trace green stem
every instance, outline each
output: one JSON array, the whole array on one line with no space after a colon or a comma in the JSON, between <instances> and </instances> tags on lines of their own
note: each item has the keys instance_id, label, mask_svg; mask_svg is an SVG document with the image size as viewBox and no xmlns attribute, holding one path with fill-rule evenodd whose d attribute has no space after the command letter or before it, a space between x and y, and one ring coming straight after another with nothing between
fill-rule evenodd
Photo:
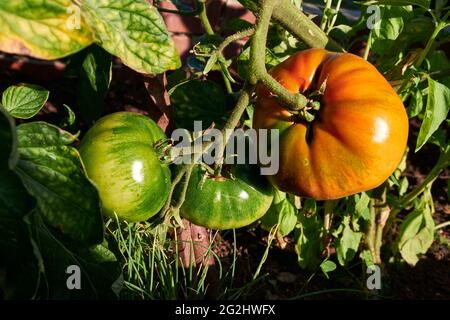
<instances>
[{"instance_id":1,"label":"green stem","mask_svg":"<svg viewBox=\"0 0 450 320\"><path fill-rule=\"evenodd\" d=\"M375 252L379 263L381 263L381 251L383 235L383 231L387 220L390 214L390 209L388 205L386 200L387 194L387 188L385 184L382 188L382 193L379 199L375 199L375 209L377 216L375 234Z\"/></svg>"},{"instance_id":2,"label":"green stem","mask_svg":"<svg viewBox=\"0 0 450 320\"><path fill-rule=\"evenodd\" d=\"M331 227L332 221L333 211L335 207L337 201L329 200L324 202L324 222L323 222L325 233L324 231L325 236L328 236L328 233Z\"/></svg>"},{"instance_id":3,"label":"green stem","mask_svg":"<svg viewBox=\"0 0 450 320\"><path fill-rule=\"evenodd\" d=\"M235 106L230 116L225 124L221 130L224 138L224 142L228 140L231 134L230 129L234 129L237 125L244 112L249 104L251 96L254 90L254 86L247 84L249 83L244 83L243 89Z\"/></svg>"},{"instance_id":4,"label":"green stem","mask_svg":"<svg viewBox=\"0 0 450 320\"><path fill-rule=\"evenodd\" d=\"M417 60L416 61L415 65L417 68L420 67L423 62L428 54L437 36L444 26L444 24L440 23L439 22L436 26L425 47L421 52Z\"/></svg>"},{"instance_id":5,"label":"green stem","mask_svg":"<svg viewBox=\"0 0 450 320\"><path fill-rule=\"evenodd\" d=\"M256 280L260 273L263 266L267 259L271 245L277 234L279 225L277 224L274 226L273 226L269 233L268 237L267 244L265 251L255 272L252 279L255 280Z\"/></svg>"},{"instance_id":6,"label":"green stem","mask_svg":"<svg viewBox=\"0 0 450 320\"><path fill-rule=\"evenodd\" d=\"M175 210L179 210L184 202L185 200L186 194L188 187L190 178L192 173L193 167L194 166L188 166L187 170L184 176L184 182L179 198L177 199L177 203L174 208Z\"/></svg>"},{"instance_id":7,"label":"green stem","mask_svg":"<svg viewBox=\"0 0 450 320\"><path fill-rule=\"evenodd\" d=\"M273 14L273 18L280 23L283 27L300 40L310 47L317 48L326 48L333 51L344 51L344 49L336 42L327 36L327 34L292 3L291 0L281 0L279 5L274 8ZM262 2L262 0L258 0L258 2Z\"/></svg>"},{"instance_id":8,"label":"green stem","mask_svg":"<svg viewBox=\"0 0 450 320\"><path fill-rule=\"evenodd\" d=\"M164 214L166 214L170 208L172 200L173 195L177 185L179 184L185 175L187 171L191 169L190 166L192 165L189 165L182 167L173 180L172 183L168 198L161 212Z\"/></svg>"},{"instance_id":9,"label":"green stem","mask_svg":"<svg viewBox=\"0 0 450 320\"><path fill-rule=\"evenodd\" d=\"M221 72L223 80L225 85L226 91L228 94L232 94L233 93L233 89L232 88L231 83L225 73L226 72ZM223 66L220 67L223 68Z\"/></svg>"},{"instance_id":10,"label":"green stem","mask_svg":"<svg viewBox=\"0 0 450 320\"><path fill-rule=\"evenodd\" d=\"M343 0L338 0L337 4L336 5L336 13L333 17L330 24L329 25L327 32L327 34L329 33L334 26L336 22L341 5L342 1Z\"/></svg>"},{"instance_id":11,"label":"green stem","mask_svg":"<svg viewBox=\"0 0 450 320\"><path fill-rule=\"evenodd\" d=\"M371 254L374 264L378 264L377 252L376 247L376 224L377 214L375 208L375 202L372 198L369 205L370 213L370 220L369 224L368 229L365 236L365 242Z\"/></svg>"},{"instance_id":12,"label":"green stem","mask_svg":"<svg viewBox=\"0 0 450 320\"><path fill-rule=\"evenodd\" d=\"M328 240L329 233L332 225L333 215L333 211L335 207L337 202L333 200L329 200L324 202L324 216L323 227L322 242L327 255L328 258L330 254Z\"/></svg>"},{"instance_id":13,"label":"green stem","mask_svg":"<svg viewBox=\"0 0 450 320\"><path fill-rule=\"evenodd\" d=\"M205 30L208 35L214 35L214 32L207 15L206 8L206 0L198 0L197 3L199 12L198 15Z\"/></svg>"},{"instance_id":14,"label":"green stem","mask_svg":"<svg viewBox=\"0 0 450 320\"><path fill-rule=\"evenodd\" d=\"M369 34L365 50L363 58L367 61L369 54L371 48L372 36L373 29L371 29L369 33Z\"/></svg>"},{"instance_id":15,"label":"green stem","mask_svg":"<svg viewBox=\"0 0 450 320\"><path fill-rule=\"evenodd\" d=\"M442 223L437 225L436 227L435 225L435 230L437 230L445 227L450 226L450 221L449 221Z\"/></svg>"},{"instance_id":16,"label":"green stem","mask_svg":"<svg viewBox=\"0 0 450 320\"><path fill-rule=\"evenodd\" d=\"M399 212L403 209L407 207L423 192L429 187L446 167L450 165L450 147L447 148L440 156L435 166L431 170L421 184L417 186L410 192L402 197L399 202L397 206L392 209L388 222L388 227L384 230L389 230L392 224Z\"/></svg>"},{"instance_id":17,"label":"green stem","mask_svg":"<svg viewBox=\"0 0 450 320\"><path fill-rule=\"evenodd\" d=\"M219 62L221 66L222 74L222 75L226 88L228 94L232 94L233 92L230 81L226 75L226 65L221 62L223 57L223 50L229 45L233 42L246 37L251 36L254 32L254 28L248 28L250 29L243 30L231 35L224 39L224 40L216 50L216 54L219 58Z\"/></svg>"},{"instance_id":18,"label":"green stem","mask_svg":"<svg viewBox=\"0 0 450 320\"><path fill-rule=\"evenodd\" d=\"M249 81L253 86L260 82L272 92L281 102L286 104L287 109L294 110L299 110L304 108L307 103L306 97L298 93L292 93L285 88L276 80L266 72L265 59L267 35L272 14L274 8L279 6L280 0L261 0L260 2L261 6L256 25L256 28L251 40L250 57L250 66Z\"/></svg>"},{"instance_id":19,"label":"green stem","mask_svg":"<svg viewBox=\"0 0 450 320\"><path fill-rule=\"evenodd\" d=\"M332 0L327 0L326 3L325 7L323 11L323 14L320 25L321 30L325 32L326 26L327 25L328 17L325 13L326 10L331 8L332 2Z\"/></svg>"},{"instance_id":20,"label":"green stem","mask_svg":"<svg viewBox=\"0 0 450 320\"><path fill-rule=\"evenodd\" d=\"M249 28L244 30L243 30L229 36L224 39L224 40L217 49L218 54L222 54L224 49L229 45L235 41L251 36L255 32L255 28Z\"/></svg>"},{"instance_id":21,"label":"green stem","mask_svg":"<svg viewBox=\"0 0 450 320\"><path fill-rule=\"evenodd\" d=\"M429 173L422 183L409 193L404 196L400 201L399 206L400 208L408 206L411 202L427 188L429 184L433 183L436 178L438 177L442 170L446 168L449 164L450 160L450 147L448 150L442 154L436 164ZM393 212L399 210L397 207Z\"/></svg>"},{"instance_id":22,"label":"green stem","mask_svg":"<svg viewBox=\"0 0 450 320\"><path fill-rule=\"evenodd\" d=\"M422 64L429 52L437 36L442 29L445 28L445 23L440 22L436 24L435 28L432 34L428 40L426 45L425 47L421 52L414 65L418 69ZM397 92L402 93L403 93L410 83L410 81L413 75L413 71L410 71L405 77L402 84ZM402 100L405 101L407 97L402 97Z\"/></svg>"},{"instance_id":23,"label":"green stem","mask_svg":"<svg viewBox=\"0 0 450 320\"><path fill-rule=\"evenodd\" d=\"M273 18L282 26L294 36L310 47L315 48L326 48L333 51L343 52L344 50L339 44L330 38L310 19L291 2L291 0L279 0L277 5L273 9ZM251 0L248 4L247 8L253 11L257 16L259 13L257 8L261 8L261 3L265 0Z\"/></svg>"},{"instance_id":24,"label":"green stem","mask_svg":"<svg viewBox=\"0 0 450 320\"><path fill-rule=\"evenodd\" d=\"M205 30L208 35L213 35L215 34L213 29L208 18L206 8L206 0L198 0L197 3L198 9L199 7L199 12L198 16ZM231 83L227 75L226 68L228 67L221 61L224 60L222 53L219 53L219 64L221 68L221 72L224 83L228 94L232 94L233 92L232 88Z\"/></svg>"},{"instance_id":25,"label":"green stem","mask_svg":"<svg viewBox=\"0 0 450 320\"><path fill-rule=\"evenodd\" d=\"M225 150L226 144L232 133L232 129L233 129L238 125L239 121L246 109L250 102L251 96L254 90L254 86L250 85L246 82L243 87L242 91L236 104L230 116L221 131L223 139L223 144L219 151L218 158L223 160L223 154ZM216 163L214 173L220 173L222 165L222 161Z\"/></svg>"}]
</instances>

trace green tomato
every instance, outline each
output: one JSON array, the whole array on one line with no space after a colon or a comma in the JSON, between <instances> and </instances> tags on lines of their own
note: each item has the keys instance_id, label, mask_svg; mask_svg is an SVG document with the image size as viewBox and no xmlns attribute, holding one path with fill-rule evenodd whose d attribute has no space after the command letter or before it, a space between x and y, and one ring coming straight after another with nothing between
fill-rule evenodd
<instances>
[{"instance_id":1,"label":"green tomato","mask_svg":"<svg viewBox=\"0 0 450 320\"><path fill-rule=\"evenodd\" d=\"M195 224L213 229L228 229L244 227L254 222L263 216L267 211L272 203L273 195L273 189L270 183L266 179L255 172L257 168L248 166L240 165L233 166L228 177L213 177L206 173L204 169L200 165L194 167L188 186L185 200L180 210L181 215Z\"/></svg>"},{"instance_id":2,"label":"green tomato","mask_svg":"<svg viewBox=\"0 0 450 320\"><path fill-rule=\"evenodd\" d=\"M81 142L80 153L89 178L93 181L99 191L104 214L114 218L114 211L119 218L128 221L144 221L156 214L163 206L169 195L171 183L171 174L168 165L161 163L155 150L154 145L157 141L166 139L164 132L158 127L156 123L147 117L135 113L125 112L118 112L103 117L89 130Z\"/></svg>"}]
</instances>

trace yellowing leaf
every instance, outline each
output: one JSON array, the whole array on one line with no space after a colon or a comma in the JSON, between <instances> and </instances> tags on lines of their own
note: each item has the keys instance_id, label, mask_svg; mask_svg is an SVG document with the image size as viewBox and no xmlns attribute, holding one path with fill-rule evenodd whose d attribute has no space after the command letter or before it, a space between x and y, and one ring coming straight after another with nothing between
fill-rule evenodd
<instances>
[{"instance_id":1,"label":"yellowing leaf","mask_svg":"<svg viewBox=\"0 0 450 320\"><path fill-rule=\"evenodd\" d=\"M93 42L93 36L82 17L78 7L72 4L72 0L9 0L7 1L0 1L0 50L8 53L32 56L32 57L49 60L61 58L81 50Z\"/></svg>"},{"instance_id":2,"label":"yellowing leaf","mask_svg":"<svg viewBox=\"0 0 450 320\"><path fill-rule=\"evenodd\" d=\"M158 74L168 70L177 69L181 63L179 55L173 41L170 36L163 20L157 9L145 0L77 0L76 3L80 6L83 15L94 32L97 42L108 52L121 58L122 62L138 72L150 74Z\"/></svg>"}]
</instances>

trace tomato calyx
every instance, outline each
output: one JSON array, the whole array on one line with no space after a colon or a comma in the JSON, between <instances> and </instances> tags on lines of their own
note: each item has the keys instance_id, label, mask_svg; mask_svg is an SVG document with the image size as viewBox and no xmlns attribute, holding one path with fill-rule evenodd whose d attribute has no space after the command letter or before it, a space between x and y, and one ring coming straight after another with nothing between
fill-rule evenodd
<instances>
[{"instance_id":1,"label":"tomato calyx","mask_svg":"<svg viewBox=\"0 0 450 320\"><path fill-rule=\"evenodd\" d=\"M174 161L174 155L172 151L174 147L174 143L173 139L168 139L160 140L155 142L153 146L154 149L158 157L158 158L161 163L171 165Z\"/></svg>"},{"instance_id":2,"label":"tomato calyx","mask_svg":"<svg viewBox=\"0 0 450 320\"><path fill-rule=\"evenodd\" d=\"M307 104L305 107L299 110L291 110L290 112L295 115L293 120L296 122L305 122L310 123L318 119L318 115L323 103L322 100L326 89L327 77L321 84L318 90L314 89L318 86L313 85L318 81L318 75L321 73L317 71L312 84L308 89L303 92L304 95L308 97Z\"/></svg>"}]
</instances>

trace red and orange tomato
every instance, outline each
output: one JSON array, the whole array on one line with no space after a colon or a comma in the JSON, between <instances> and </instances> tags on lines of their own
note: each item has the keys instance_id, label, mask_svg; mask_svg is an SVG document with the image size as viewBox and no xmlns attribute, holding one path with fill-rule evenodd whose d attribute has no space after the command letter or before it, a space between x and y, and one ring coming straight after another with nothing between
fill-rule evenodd
<instances>
[{"instance_id":1,"label":"red and orange tomato","mask_svg":"<svg viewBox=\"0 0 450 320\"><path fill-rule=\"evenodd\" d=\"M254 128L280 129L279 172L269 178L280 190L319 200L335 199L372 189L382 184L393 172L400 162L405 151L408 134L408 118L401 100L391 86L372 64L357 56L347 53L332 53L322 49L309 49L296 54L270 70L271 75L291 92L302 92L306 94L318 89L324 84L325 89L321 98L321 108L313 122L309 124L301 120L280 104L265 87L260 86L257 91L258 98L253 121Z\"/></svg>"}]
</instances>

